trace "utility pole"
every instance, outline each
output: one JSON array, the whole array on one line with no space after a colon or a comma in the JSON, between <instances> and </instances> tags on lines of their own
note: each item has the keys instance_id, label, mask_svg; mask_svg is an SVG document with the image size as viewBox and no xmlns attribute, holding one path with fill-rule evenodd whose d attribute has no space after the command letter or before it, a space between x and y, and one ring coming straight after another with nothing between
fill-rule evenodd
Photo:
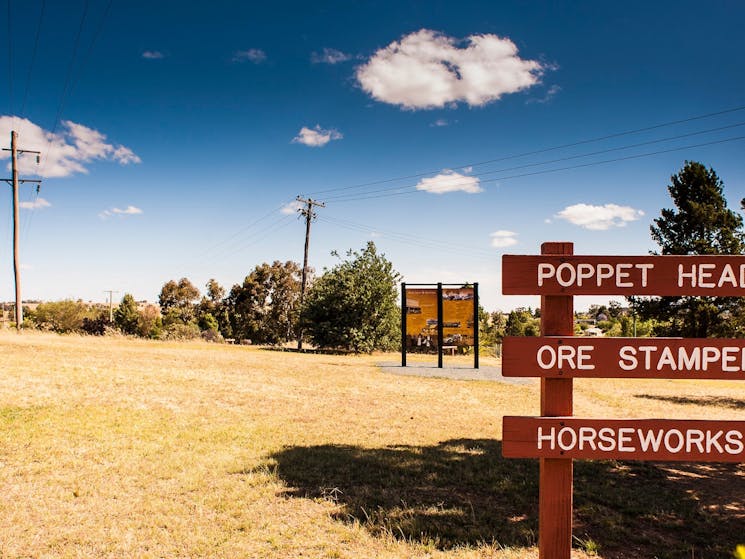
<instances>
[{"instance_id":1,"label":"utility pole","mask_svg":"<svg viewBox=\"0 0 745 559\"><path fill-rule=\"evenodd\" d=\"M18 154L31 153L36 154L36 162L39 163L40 151L18 149L16 143L18 135L16 131L11 131L11 145L10 149L4 147L2 151L11 151L11 159L12 177L9 179L3 179L12 186L13 209L13 243L14 265L15 295L15 318L17 331L20 331L23 319L20 270L19 249L20 226L19 213L19 184L31 182L40 185L42 181L36 179L18 180L17 158Z\"/></svg>"},{"instance_id":2,"label":"utility pole","mask_svg":"<svg viewBox=\"0 0 745 559\"><path fill-rule=\"evenodd\" d=\"M110 290L104 290L104 293L108 293L109 295L109 322L113 324L113 294L115 293L119 293L118 291Z\"/></svg>"},{"instance_id":3,"label":"utility pole","mask_svg":"<svg viewBox=\"0 0 745 559\"><path fill-rule=\"evenodd\" d=\"M313 206L325 207L325 204L309 198L307 200L297 195L296 201L304 204L304 207L299 208L298 212L305 217L306 223L305 243L304 250L304 256L302 272L300 300L300 308L302 309L307 281L308 259L310 232L312 220L316 217ZM298 350L302 350L302 338L303 332L301 327L298 331Z\"/></svg>"}]
</instances>

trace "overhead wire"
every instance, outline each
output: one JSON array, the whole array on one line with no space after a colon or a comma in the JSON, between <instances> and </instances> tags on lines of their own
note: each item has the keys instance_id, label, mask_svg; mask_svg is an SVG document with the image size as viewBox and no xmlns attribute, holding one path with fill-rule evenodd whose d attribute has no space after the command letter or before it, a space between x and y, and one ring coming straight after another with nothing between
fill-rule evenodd
<instances>
[{"instance_id":1,"label":"overhead wire","mask_svg":"<svg viewBox=\"0 0 745 559\"><path fill-rule=\"evenodd\" d=\"M73 45L72 55L68 66L64 83L60 96L51 132L48 137L47 150L42 162L42 167L39 174L42 176L50 157L53 138L54 138L58 127L60 123L61 117L67 98L73 70L79 47L80 40L87 16L89 7L89 0L85 0L82 14Z\"/></svg>"},{"instance_id":2,"label":"overhead wire","mask_svg":"<svg viewBox=\"0 0 745 559\"><path fill-rule=\"evenodd\" d=\"M714 117L745 110L745 105L742 105L718 111L660 123L653 125L606 135L519 153L477 162L452 166L453 169L482 166L491 163L520 158L578 146L649 131L657 129ZM438 169L429 171L363 183L320 190L308 193L310 195L316 195L340 191L364 188L370 186L403 180L425 177L443 170Z\"/></svg>"},{"instance_id":3,"label":"overhead wire","mask_svg":"<svg viewBox=\"0 0 745 559\"><path fill-rule=\"evenodd\" d=\"M255 245L270 236L275 234L289 225L297 217L293 215L286 215L270 224L265 228L251 236L248 240L244 239L240 244L229 250L225 250L213 253L199 263L202 268L207 264L213 264L229 257L235 258L238 254L244 251L248 248Z\"/></svg>"},{"instance_id":4,"label":"overhead wire","mask_svg":"<svg viewBox=\"0 0 745 559\"><path fill-rule=\"evenodd\" d=\"M39 176L43 176L50 158L53 147L53 141L62 117L64 107L73 88L72 77L83 31L89 8L89 0L85 0L81 17L73 45L72 55L67 70L64 84L60 96L51 132L48 137L46 149L42 159L41 167L38 172ZM87 61L101 32L113 0L109 0L92 40L79 71L78 78L82 72L82 68ZM23 224L22 233L24 237L28 234L39 198L40 188L37 187L34 193L28 218ZM41 29L41 18L46 0L43 0L42 11L40 18L39 26L37 31ZM38 43L38 31L36 41ZM29 82L31 76L29 72Z\"/></svg>"},{"instance_id":5,"label":"overhead wire","mask_svg":"<svg viewBox=\"0 0 745 559\"><path fill-rule=\"evenodd\" d=\"M25 117L25 110L30 90L31 81L37 55L43 21L46 4L46 0L42 0L41 5L38 24L37 25L31 59L25 85L23 99L21 106L20 113L19 113L21 117Z\"/></svg>"},{"instance_id":6,"label":"overhead wire","mask_svg":"<svg viewBox=\"0 0 745 559\"><path fill-rule=\"evenodd\" d=\"M109 0L105 7L87 50L81 61L75 81L71 82L70 91L70 96L80 80L91 57L94 48L102 32L113 2L113 0Z\"/></svg>"},{"instance_id":7,"label":"overhead wire","mask_svg":"<svg viewBox=\"0 0 745 559\"><path fill-rule=\"evenodd\" d=\"M354 231L372 234L377 233L381 234L386 238L398 243L421 248L431 248L443 252L482 259L486 257L494 257L494 252L489 250L439 239L435 240L430 238L387 230L347 220L325 216L319 216L318 220L332 225Z\"/></svg>"},{"instance_id":8,"label":"overhead wire","mask_svg":"<svg viewBox=\"0 0 745 559\"><path fill-rule=\"evenodd\" d=\"M619 146L591 152L536 162L473 174L455 176L452 181L440 180L437 184L447 187L456 186L461 186L468 183L461 180L465 178L480 178L486 176L504 172L540 166L549 164L598 155L655 144L698 135L720 131L742 126L745 126L745 121L737 123L709 129L652 140L623 146ZM364 192L360 194L369 194L397 190L404 188L409 188L409 186L398 186L388 188ZM341 194L336 196L326 197L325 200L333 200L337 198L350 196Z\"/></svg>"},{"instance_id":9,"label":"overhead wire","mask_svg":"<svg viewBox=\"0 0 745 559\"><path fill-rule=\"evenodd\" d=\"M210 245L200 252L196 257L200 259L205 256L212 253L221 246L231 242L244 233L255 227L270 217L274 215L274 216L290 203L292 200L288 200L273 208L258 218L241 227L228 237Z\"/></svg>"},{"instance_id":10,"label":"overhead wire","mask_svg":"<svg viewBox=\"0 0 745 559\"><path fill-rule=\"evenodd\" d=\"M212 245L201 252L202 256L197 259L201 264L220 261L245 249L252 246L288 225L298 217L295 213L276 215L287 204L283 204L245 226L229 237ZM253 231L246 235L243 235L260 224L264 223L261 229ZM273 215L275 219L265 223Z\"/></svg>"},{"instance_id":11,"label":"overhead wire","mask_svg":"<svg viewBox=\"0 0 745 559\"><path fill-rule=\"evenodd\" d=\"M743 140L745 136L738 136L713 141L644 153L574 165L498 177L483 181L479 184L498 182L512 179L564 171L636 159L701 147ZM365 192L353 195L330 197L325 198L325 202L334 202L338 203L359 201L416 193L422 191L415 185L406 185L374 192ZM463 181L458 183L451 183L450 187L470 184L470 182Z\"/></svg>"},{"instance_id":12,"label":"overhead wire","mask_svg":"<svg viewBox=\"0 0 745 559\"><path fill-rule=\"evenodd\" d=\"M8 56L8 92L9 114L14 117L13 95L14 91L13 84L13 47L12 24L12 17L11 0L7 0L7 38L8 44L7 48Z\"/></svg>"},{"instance_id":13,"label":"overhead wire","mask_svg":"<svg viewBox=\"0 0 745 559\"><path fill-rule=\"evenodd\" d=\"M520 165L468 175L467 179L566 161L649 145L728 129L745 125L745 121L732 124L616 147ZM744 110L745 105L720 111L712 112L631 130L508 156L472 164L470 166L483 165L489 163L533 155L661 128L668 126L700 120ZM551 173L639 158L699 147L741 140L745 137L734 137L627 156L537 171L502 176L482 181L487 184L527 176ZM326 216L318 216L320 221L348 229L368 233L381 232L400 242L427 248L435 245L441 249L453 243L434 242L425 238L418 238L363 225ZM417 193L416 185L399 185L391 188L325 197L324 201L343 203ZM286 205L284 203L214 246L219 246L229 242L256 223L261 222ZM335 192L401 180L401 177L346 187L321 190L314 193ZM465 247L461 245L446 248L456 252L473 251L474 247ZM288 219L272 222L270 228L287 226ZM234 251L228 247L215 257L220 258ZM430 173L408 175L402 178L417 178ZM490 251L484 249L485 253L492 255ZM240 243L245 243L247 239L243 239ZM249 245L255 241L249 240Z\"/></svg>"}]
</instances>

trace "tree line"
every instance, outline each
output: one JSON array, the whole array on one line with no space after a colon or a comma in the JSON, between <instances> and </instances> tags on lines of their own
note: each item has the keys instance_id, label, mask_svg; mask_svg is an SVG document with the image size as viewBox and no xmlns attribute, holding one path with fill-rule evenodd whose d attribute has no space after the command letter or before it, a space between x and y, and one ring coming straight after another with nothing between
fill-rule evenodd
<instances>
[{"instance_id":1,"label":"tree line","mask_svg":"<svg viewBox=\"0 0 745 559\"><path fill-rule=\"evenodd\" d=\"M127 335L155 339L196 339L270 345L281 345L296 339L300 332L313 346L359 352L396 349L400 335L400 310L397 304L399 274L371 241L362 251L348 251L337 265L311 280L302 305L300 304L301 268L293 261L265 263L256 266L242 281L227 291L213 278L206 283L204 295L188 278L168 281L161 287L157 305L139 306L131 294L125 294L111 317L107 307L69 300L44 303L25 309L24 326L63 333L76 332L98 335L116 332Z\"/></svg>"},{"instance_id":2,"label":"tree line","mask_svg":"<svg viewBox=\"0 0 745 559\"><path fill-rule=\"evenodd\" d=\"M94 335L114 331L129 335L158 339L185 339L201 337L213 341L229 340L260 344L281 345L295 339L301 331L305 339L317 347L362 352L400 348L400 308L397 302L399 275L371 241L361 252L347 252L337 265L311 280L304 301L300 302L301 268L293 261L260 264L227 292L214 278L206 284L204 294L186 278L166 282L160 291L158 306L139 307L131 294L125 294L110 321L108 309L73 301L45 302L25 311L25 326L64 332L82 331ZM671 177L667 189L675 207L663 209L650 227L651 236L660 249L652 254L673 255L737 255L745 253L745 235L742 216L728 207L723 183L714 170L696 162L686 161L683 168ZM617 303L591 308L589 313L576 316L576 334L583 335L591 324L609 336L745 337L745 297L628 297L626 308ZM505 336L540 336L540 309L517 309L505 315L500 312L488 313L481 309L479 318L482 346L494 345ZM745 211L745 198L739 203Z\"/></svg>"}]
</instances>

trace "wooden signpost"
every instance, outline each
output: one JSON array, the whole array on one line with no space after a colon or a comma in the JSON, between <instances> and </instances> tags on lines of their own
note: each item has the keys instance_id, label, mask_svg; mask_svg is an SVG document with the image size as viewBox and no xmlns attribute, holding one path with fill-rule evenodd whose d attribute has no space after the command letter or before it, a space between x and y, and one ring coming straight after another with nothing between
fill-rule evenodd
<instances>
[{"instance_id":1,"label":"wooden signpost","mask_svg":"<svg viewBox=\"0 0 745 559\"><path fill-rule=\"evenodd\" d=\"M503 417L503 456L511 458L540 458L539 525L539 554L541 559L570 559L572 531L573 458L719 462L745 462L745 421L706 421L651 419L586 419L573 417L573 378L745 379L745 340L658 338L573 338L573 295L661 295L745 296L745 256L574 256L572 243L543 243L540 256L504 255L502 262L503 293L541 295L541 338L504 338L502 374L507 377L541 377L541 417Z\"/></svg>"}]
</instances>

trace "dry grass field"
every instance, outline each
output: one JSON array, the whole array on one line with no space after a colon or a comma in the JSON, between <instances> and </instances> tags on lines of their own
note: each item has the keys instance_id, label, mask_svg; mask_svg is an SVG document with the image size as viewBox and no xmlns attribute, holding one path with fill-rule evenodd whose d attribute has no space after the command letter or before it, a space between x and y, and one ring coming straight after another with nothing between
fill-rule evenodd
<instances>
[{"instance_id":1,"label":"dry grass field","mask_svg":"<svg viewBox=\"0 0 745 559\"><path fill-rule=\"evenodd\" d=\"M251 347L5 332L0 335L2 365L0 381L0 557L243 557L401 557L525 559L537 557L537 462L501 459L501 416L538 413L538 382L523 386L481 381L459 381L390 375L375 365L397 356L329 356L274 352ZM744 465L577 462L575 472L575 557L706 559L731 556L736 544L745 542L745 469ZM737 382L576 380L575 412L577 416L745 419L745 391Z\"/></svg>"}]
</instances>

